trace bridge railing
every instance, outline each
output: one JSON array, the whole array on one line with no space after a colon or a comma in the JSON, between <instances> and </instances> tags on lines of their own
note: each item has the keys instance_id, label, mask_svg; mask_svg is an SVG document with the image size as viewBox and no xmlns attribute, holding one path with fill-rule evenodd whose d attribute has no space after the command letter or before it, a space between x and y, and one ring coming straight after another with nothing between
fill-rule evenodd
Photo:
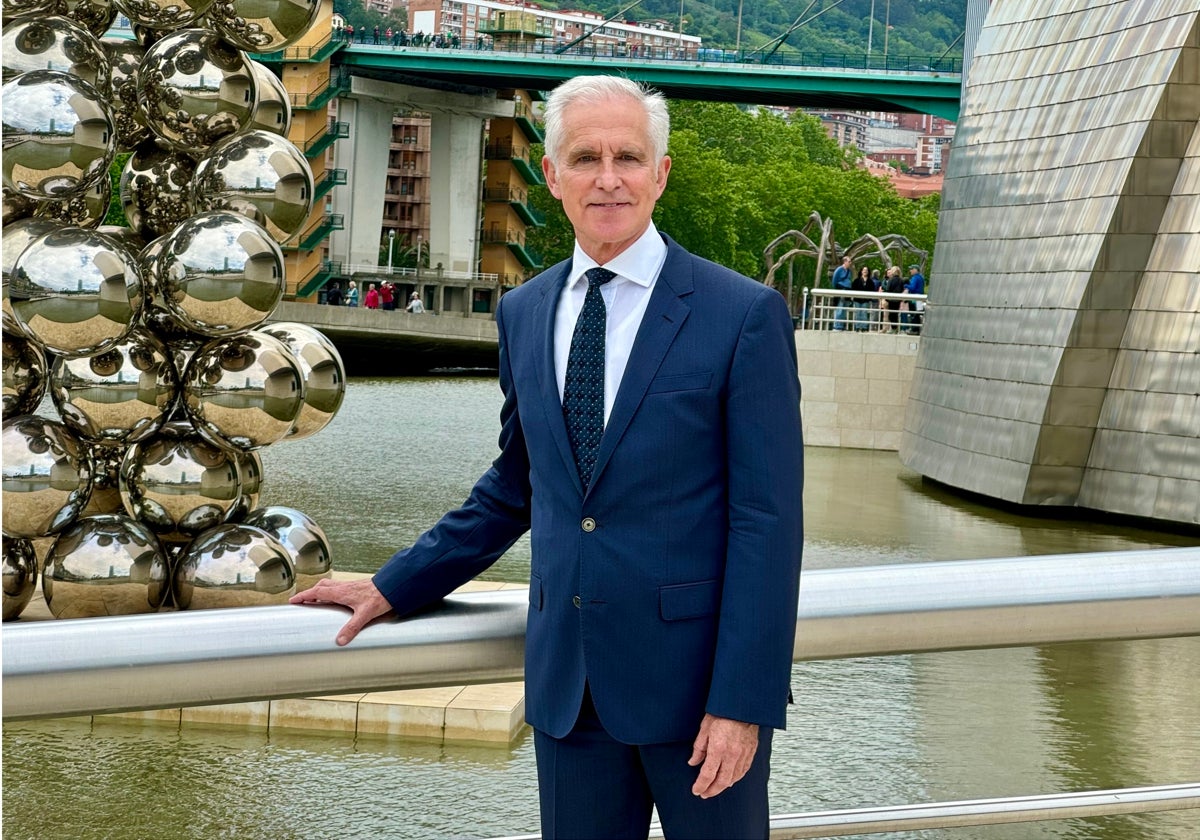
<instances>
[{"instance_id":1,"label":"bridge railing","mask_svg":"<svg viewBox=\"0 0 1200 840\"><path fill-rule=\"evenodd\" d=\"M881 292L860 292L822 288L804 288L802 294L801 314L797 320L797 328L807 330L850 330L860 332L897 332L903 330L918 332L927 306L927 295L885 293Z\"/></svg>"}]
</instances>

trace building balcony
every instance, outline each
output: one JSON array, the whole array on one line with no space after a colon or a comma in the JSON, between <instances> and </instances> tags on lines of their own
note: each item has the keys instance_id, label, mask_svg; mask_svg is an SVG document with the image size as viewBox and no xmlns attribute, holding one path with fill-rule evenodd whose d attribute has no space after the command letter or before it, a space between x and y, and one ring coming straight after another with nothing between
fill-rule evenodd
<instances>
[{"instance_id":1,"label":"building balcony","mask_svg":"<svg viewBox=\"0 0 1200 840\"><path fill-rule=\"evenodd\" d=\"M332 169L326 171L320 181L315 184L314 191L314 201L318 201L331 191L336 186L347 184L347 171L344 169Z\"/></svg>"},{"instance_id":2,"label":"building balcony","mask_svg":"<svg viewBox=\"0 0 1200 840\"><path fill-rule=\"evenodd\" d=\"M324 61L329 58L332 54L345 46L347 42L340 38L334 38L332 31L317 44L287 47L283 50L260 54L251 52L251 57L261 62L268 63L297 62L316 63Z\"/></svg>"},{"instance_id":3,"label":"building balcony","mask_svg":"<svg viewBox=\"0 0 1200 840\"><path fill-rule=\"evenodd\" d=\"M481 231L481 243L485 245L505 245L517 258L520 263L528 269L534 270L541 269L543 262L542 256L525 245L524 232L512 229L489 228Z\"/></svg>"},{"instance_id":4,"label":"building balcony","mask_svg":"<svg viewBox=\"0 0 1200 840\"><path fill-rule=\"evenodd\" d=\"M484 160L506 160L510 162L528 185L544 185L544 179L540 170L531 164L527 149L516 148L510 143L494 143L484 147Z\"/></svg>"},{"instance_id":5,"label":"building balcony","mask_svg":"<svg viewBox=\"0 0 1200 840\"><path fill-rule=\"evenodd\" d=\"M349 122L342 122L332 121L303 142L302 150L306 158L315 159L337 140L349 137Z\"/></svg>"},{"instance_id":6,"label":"building balcony","mask_svg":"<svg viewBox=\"0 0 1200 840\"><path fill-rule=\"evenodd\" d=\"M318 82L310 92L295 92L290 94L290 99L293 109L314 110L325 107L331 99L349 91L349 74L340 68Z\"/></svg>"},{"instance_id":7,"label":"building balcony","mask_svg":"<svg viewBox=\"0 0 1200 840\"><path fill-rule=\"evenodd\" d=\"M526 225L538 227L544 227L546 221L544 215L528 204L528 197L526 191L507 187L484 187L483 192L483 201L490 203L505 203L512 207L517 214Z\"/></svg>"},{"instance_id":8,"label":"building balcony","mask_svg":"<svg viewBox=\"0 0 1200 840\"><path fill-rule=\"evenodd\" d=\"M341 275L342 265L341 261L322 260L318 266L306 277L298 282L295 297L300 298L307 297L320 289L330 280Z\"/></svg>"},{"instance_id":9,"label":"building balcony","mask_svg":"<svg viewBox=\"0 0 1200 840\"><path fill-rule=\"evenodd\" d=\"M327 214L323 216L321 221L317 226L301 236L297 243L283 246L285 250L292 250L309 251L316 247L327 238L332 231L344 229L344 214Z\"/></svg>"},{"instance_id":10,"label":"building balcony","mask_svg":"<svg viewBox=\"0 0 1200 840\"><path fill-rule=\"evenodd\" d=\"M531 143L544 143L544 134L534 122L532 114L523 101L514 101L514 120L522 132Z\"/></svg>"}]
</instances>

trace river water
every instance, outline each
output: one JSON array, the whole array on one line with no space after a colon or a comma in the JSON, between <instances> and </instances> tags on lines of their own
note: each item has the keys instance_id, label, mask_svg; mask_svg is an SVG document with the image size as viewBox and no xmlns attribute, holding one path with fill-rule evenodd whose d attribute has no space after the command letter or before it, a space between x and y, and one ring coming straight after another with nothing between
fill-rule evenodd
<instances>
[{"instance_id":1,"label":"river water","mask_svg":"<svg viewBox=\"0 0 1200 840\"><path fill-rule=\"evenodd\" d=\"M771 787L774 813L1200 781L1200 638L915 655L796 664L787 732L777 736ZM279 839L489 837L537 830L532 740L527 736L506 747L433 744L413 741L161 726L117 720L7 723L3 733L3 836L36 840L111 838ZM346 571L372 571L444 511L460 502L495 453L500 396L494 379L351 379L343 408L327 429L308 440L279 444L264 451L264 502L298 506L322 524L334 546L335 566ZM902 467L894 453L810 448L807 453L805 566L813 568L1109 550L1197 544L1198 537L1095 521L1021 516L933 487ZM1193 840L1200 837L1200 812L893 834L925 840ZM522 540L487 575L493 579L524 581L529 569L528 541Z\"/></svg>"}]
</instances>

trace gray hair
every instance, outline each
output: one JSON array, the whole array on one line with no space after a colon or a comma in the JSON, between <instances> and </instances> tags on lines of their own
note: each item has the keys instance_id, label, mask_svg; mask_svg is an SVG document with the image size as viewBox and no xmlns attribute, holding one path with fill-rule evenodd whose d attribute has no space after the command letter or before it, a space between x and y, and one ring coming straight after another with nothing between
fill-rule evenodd
<instances>
[{"instance_id":1,"label":"gray hair","mask_svg":"<svg viewBox=\"0 0 1200 840\"><path fill-rule=\"evenodd\" d=\"M592 75L574 77L555 88L547 97L544 114L545 136L545 155L557 166L559 162L564 131L563 115L568 106L575 104L597 105L612 98L629 98L637 102L645 111L648 123L648 132L656 163L666 155L670 130L670 120L665 97L660 93L622 76Z\"/></svg>"}]
</instances>

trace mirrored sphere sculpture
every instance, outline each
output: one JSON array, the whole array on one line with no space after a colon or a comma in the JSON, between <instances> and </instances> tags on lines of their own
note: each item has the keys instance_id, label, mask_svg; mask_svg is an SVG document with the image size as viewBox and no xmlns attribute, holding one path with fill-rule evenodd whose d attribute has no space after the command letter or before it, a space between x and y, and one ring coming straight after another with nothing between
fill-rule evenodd
<instances>
[{"instance_id":1,"label":"mirrored sphere sculpture","mask_svg":"<svg viewBox=\"0 0 1200 840\"><path fill-rule=\"evenodd\" d=\"M293 322L278 322L263 326L256 331L273 336L286 344L299 361L304 384L304 405L287 440L296 440L311 436L325 427L332 420L342 403L345 394L346 380L345 368L339 353L331 340L321 332L310 325Z\"/></svg>"},{"instance_id":2,"label":"mirrored sphere sculpture","mask_svg":"<svg viewBox=\"0 0 1200 840\"><path fill-rule=\"evenodd\" d=\"M110 28L117 14L117 7L109 0L3 0L4 19L9 20L21 15L51 16L56 15L64 16L81 25L98 39Z\"/></svg>"},{"instance_id":3,"label":"mirrored sphere sculpture","mask_svg":"<svg viewBox=\"0 0 1200 840\"><path fill-rule=\"evenodd\" d=\"M35 207L35 201L21 194L8 186L2 186L2 215L0 215L0 222L6 228L11 224L32 215Z\"/></svg>"},{"instance_id":4,"label":"mirrored sphere sculpture","mask_svg":"<svg viewBox=\"0 0 1200 840\"><path fill-rule=\"evenodd\" d=\"M263 479L263 465L261 456L257 450L232 450L236 456L242 481L242 495L238 504L229 512L228 521L237 523L242 521L249 512L257 508L261 492Z\"/></svg>"},{"instance_id":5,"label":"mirrored sphere sculpture","mask_svg":"<svg viewBox=\"0 0 1200 840\"><path fill-rule=\"evenodd\" d=\"M142 268L144 300L140 320L142 327L167 345L175 356L177 350L195 350L211 338L192 331L171 313L161 292L161 257L167 241L167 236L161 236L147 243L139 253L139 262ZM176 371L181 374L185 366L176 358Z\"/></svg>"},{"instance_id":6,"label":"mirrored sphere sculpture","mask_svg":"<svg viewBox=\"0 0 1200 840\"><path fill-rule=\"evenodd\" d=\"M270 132L286 138L290 129L292 117L289 93L278 76L262 63L251 60L250 64L254 72L258 87L258 100L250 127Z\"/></svg>"},{"instance_id":7,"label":"mirrored sphere sculpture","mask_svg":"<svg viewBox=\"0 0 1200 840\"><path fill-rule=\"evenodd\" d=\"M30 540L22 538L10 538L6 536L2 537L3 556L3 584L2 617L5 622L19 617L29 603L36 588L38 564L34 548Z\"/></svg>"},{"instance_id":8,"label":"mirrored sphere sculpture","mask_svg":"<svg viewBox=\"0 0 1200 840\"><path fill-rule=\"evenodd\" d=\"M119 188L121 205L131 228L144 237L151 239L169 233L192 215L193 209L188 200L188 189L197 166L190 156L182 152L167 150L150 140L139 145L127 160L121 174Z\"/></svg>"},{"instance_id":9,"label":"mirrored sphere sculpture","mask_svg":"<svg viewBox=\"0 0 1200 840\"><path fill-rule=\"evenodd\" d=\"M4 533L16 537L42 537L59 531L75 519L88 501L91 480L90 465L86 452L61 422L33 415L25 415L4 421L2 434L3 494L2 516Z\"/></svg>"},{"instance_id":10,"label":"mirrored sphere sculpture","mask_svg":"<svg viewBox=\"0 0 1200 840\"><path fill-rule=\"evenodd\" d=\"M95 617L109 615L126 615L156 612L160 607L168 578L167 558L157 539L144 525L122 515L99 515L82 518L62 532L51 547L43 564L42 588L49 609L56 618Z\"/></svg>"},{"instance_id":11,"label":"mirrored sphere sculpture","mask_svg":"<svg viewBox=\"0 0 1200 840\"><path fill-rule=\"evenodd\" d=\"M298 41L310 28L320 8L320 0L218 0L211 8L208 18L213 27L236 46L251 52L270 52L280 50Z\"/></svg>"},{"instance_id":12,"label":"mirrored sphere sculpture","mask_svg":"<svg viewBox=\"0 0 1200 840\"><path fill-rule=\"evenodd\" d=\"M34 211L35 217L48 219L65 225L89 228L98 228L109 210L112 193L112 186L110 178L102 178L85 190L61 199L53 199L37 202Z\"/></svg>"},{"instance_id":13,"label":"mirrored sphere sculpture","mask_svg":"<svg viewBox=\"0 0 1200 840\"><path fill-rule=\"evenodd\" d=\"M53 15L30 15L6 22L0 37L0 60L3 66L3 81L7 83L22 73L37 70L53 70L68 73L89 84L101 95L107 94L111 80L110 60L96 37L79 24L61 16Z\"/></svg>"},{"instance_id":14,"label":"mirrored sphere sculpture","mask_svg":"<svg viewBox=\"0 0 1200 840\"><path fill-rule=\"evenodd\" d=\"M88 503L80 513L80 517L104 514L126 514L120 493L119 482L120 467L128 450L128 446L107 444L93 444L88 447L88 453L91 460L91 489Z\"/></svg>"},{"instance_id":15,"label":"mirrored sphere sculpture","mask_svg":"<svg viewBox=\"0 0 1200 840\"><path fill-rule=\"evenodd\" d=\"M32 241L42 235L60 229L63 225L53 219L37 218L23 218L10 223L5 223L0 244L0 265L2 265L3 327L6 332L24 335L24 330L17 321L10 301L9 284L12 270L17 258ZM21 198L30 203L31 207L36 207L37 201Z\"/></svg>"},{"instance_id":16,"label":"mirrored sphere sculpture","mask_svg":"<svg viewBox=\"0 0 1200 840\"><path fill-rule=\"evenodd\" d=\"M164 542L187 542L202 531L224 522L241 495L241 479L236 455L202 439L187 422L168 422L152 437L129 447L122 464L119 479L120 494L127 514L144 523Z\"/></svg>"},{"instance_id":17,"label":"mirrored sphere sculpture","mask_svg":"<svg viewBox=\"0 0 1200 840\"><path fill-rule=\"evenodd\" d=\"M197 165L191 188L194 204L197 210L229 210L250 218L264 227L276 242L283 244L294 238L303 228L313 207L313 175L307 161L294 144L285 138L264 130L252 130L219 142Z\"/></svg>"},{"instance_id":18,"label":"mirrored sphere sculpture","mask_svg":"<svg viewBox=\"0 0 1200 840\"><path fill-rule=\"evenodd\" d=\"M273 536L260 528L237 524L226 524L201 534L187 547L177 562L175 577L175 603L179 609L201 609L284 604L296 590L295 574L287 549Z\"/></svg>"},{"instance_id":19,"label":"mirrored sphere sculpture","mask_svg":"<svg viewBox=\"0 0 1200 840\"><path fill-rule=\"evenodd\" d=\"M102 39L101 45L109 59L111 76L109 104L112 108L118 149L129 150L150 138L151 134L142 114L137 94L138 69L145 55L145 48L132 39L114 37Z\"/></svg>"},{"instance_id":20,"label":"mirrored sphere sculpture","mask_svg":"<svg viewBox=\"0 0 1200 840\"><path fill-rule=\"evenodd\" d=\"M9 286L9 293L16 319L27 334L39 341L48 351L69 356L91 355L113 347L124 339L132 328L142 307L142 284L137 257L116 240L93 230L68 227L38 237L25 248L14 265Z\"/></svg>"},{"instance_id":21,"label":"mirrored sphere sculpture","mask_svg":"<svg viewBox=\"0 0 1200 840\"><path fill-rule=\"evenodd\" d=\"M249 127L257 101L257 82L245 54L212 32L204 29L183 29L165 36L148 49L138 71L138 94L145 110L146 121L156 136L178 150L203 155L219 139Z\"/></svg>"},{"instance_id":22,"label":"mirrored sphere sculpture","mask_svg":"<svg viewBox=\"0 0 1200 840\"><path fill-rule=\"evenodd\" d=\"M252 333L207 344L193 356L184 375L184 397L189 415L198 432L219 445L237 449L254 449L280 441L289 434L304 404L304 385L299 362L284 343L270 335Z\"/></svg>"},{"instance_id":23,"label":"mirrored sphere sculpture","mask_svg":"<svg viewBox=\"0 0 1200 840\"><path fill-rule=\"evenodd\" d=\"M38 344L20 335L4 331L3 336L3 415L5 419L34 413L44 397L47 387L49 371L45 354Z\"/></svg>"},{"instance_id":24,"label":"mirrored sphere sculpture","mask_svg":"<svg viewBox=\"0 0 1200 840\"><path fill-rule=\"evenodd\" d=\"M192 331L213 337L227 336L251 329L266 320L281 299L285 286L283 255L279 246L263 227L244 216L228 211L211 211L198 214L179 225L169 236L157 258L155 283L165 305L180 323Z\"/></svg>"},{"instance_id":25,"label":"mirrored sphere sculpture","mask_svg":"<svg viewBox=\"0 0 1200 840\"><path fill-rule=\"evenodd\" d=\"M3 184L33 199L63 198L85 190L106 176L116 150L112 110L103 96L88 84L69 74L50 70L26 72L4 85L0 97L3 101Z\"/></svg>"},{"instance_id":26,"label":"mirrored sphere sculpture","mask_svg":"<svg viewBox=\"0 0 1200 840\"><path fill-rule=\"evenodd\" d=\"M100 354L79 358L56 357L51 370L51 395L63 421L74 434L90 442L122 445L144 440L161 428L177 397L177 375L167 350L157 339L139 330L134 330L126 340Z\"/></svg>"},{"instance_id":27,"label":"mirrored sphere sculpture","mask_svg":"<svg viewBox=\"0 0 1200 840\"><path fill-rule=\"evenodd\" d=\"M126 15L132 24L156 30L175 30L183 27L197 25L197 21L204 15L213 4L213 0L115 0L118 6Z\"/></svg>"},{"instance_id":28,"label":"mirrored sphere sculpture","mask_svg":"<svg viewBox=\"0 0 1200 840\"><path fill-rule=\"evenodd\" d=\"M295 569L297 591L302 591L315 585L319 579L332 577L332 552L327 536L317 523L301 511L285 506L268 506L250 511L242 523L260 528L276 537L288 551Z\"/></svg>"}]
</instances>

